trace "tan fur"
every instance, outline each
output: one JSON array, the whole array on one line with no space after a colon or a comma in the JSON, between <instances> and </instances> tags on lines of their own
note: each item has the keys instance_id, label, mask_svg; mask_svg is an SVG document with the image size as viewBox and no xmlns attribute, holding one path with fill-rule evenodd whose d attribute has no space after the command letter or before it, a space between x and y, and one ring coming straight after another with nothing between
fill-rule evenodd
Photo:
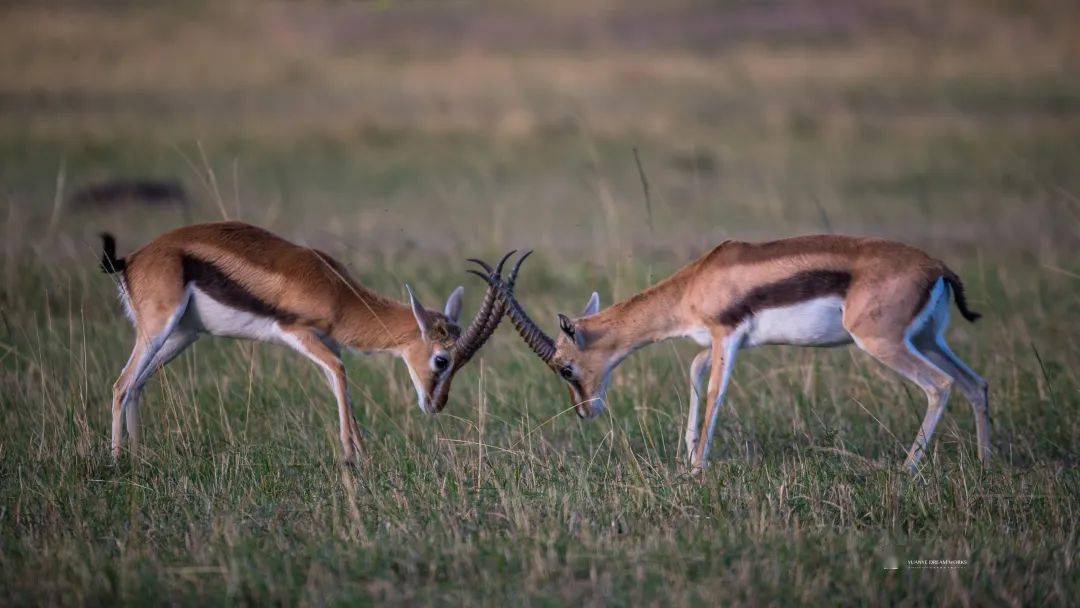
<instances>
[{"instance_id":1,"label":"tan fur","mask_svg":"<svg viewBox=\"0 0 1080 608\"><path fill-rule=\"evenodd\" d=\"M915 315L929 285L948 270L943 263L910 246L886 240L826 235L800 237L762 243L726 241L663 281L645 291L589 317L576 319L575 324L592 340L589 347L604 350L616 350L646 341L656 341L681 332L684 328L702 326L721 331L717 317L725 306L759 286L771 284L800 271L822 269L847 271L853 274L845 305L845 324L855 333L900 335Z\"/></svg>"},{"instance_id":2,"label":"tan fur","mask_svg":"<svg viewBox=\"0 0 1080 608\"><path fill-rule=\"evenodd\" d=\"M129 434L134 444L138 436L138 396L147 374L134 377L150 346L167 338L181 350L197 337L179 330L167 335L168 323L189 296L183 274L185 257L208 263L261 302L288 316L278 323L279 331L288 344L322 367L333 387L341 418L342 444L347 460L352 460L359 441L338 348L345 347L363 351L389 351L402 357L429 398L442 377L431 370L428 363L433 354L451 349L461 330L441 312L424 309L430 328L423 337L411 307L373 292L350 277L344 266L321 251L294 244L261 228L238 222L220 222L183 227L162 235L128 256L123 281L136 327L136 342L131 357L113 388L113 455L119 455L121 431L120 416L126 409ZM154 362L155 369L168 361Z\"/></svg>"},{"instance_id":3,"label":"tan fur","mask_svg":"<svg viewBox=\"0 0 1080 608\"><path fill-rule=\"evenodd\" d=\"M714 422L732 362L728 360L729 340L738 340L737 329L722 322L723 312L758 289L767 289L801 273L828 272L851 277L843 301L842 325L862 349L923 387L931 403L930 409L939 416L953 379L961 375L970 388L966 393L976 410L981 458L989 457L989 429L984 399L978 399L979 386L985 396L985 381L971 373L950 375L926 359L942 359L934 355L913 355L905 344L905 333L927 302L931 288L939 279L956 277L944 263L913 247L884 239L821 235L757 243L726 241L658 284L599 313L571 321L575 339L562 332L557 339L553 369L574 368L575 376L568 380L574 404L582 417L591 417L604 408L602 396L611 368L629 353L645 345L663 339L707 333L712 346L698 355L692 391L697 396L698 376L705 376L702 362L709 361L707 411L699 431L693 429L698 419L693 408L687 430L692 462L697 470L705 464ZM929 413L922 432L922 447L909 452L907 466L914 468L937 419Z\"/></svg>"},{"instance_id":4,"label":"tan fur","mask_svg":"<svg viewBox=\"0 0 1080 608\"><path fill-rule=\"evenodd\" d=\"M175 307L184 290L180 277L181 256L188 254L218 266L232 279L268 303L299 316L303 325L315 328L344 345L361 350L383 350L401 347L419 338L419 331L409 307L367 289L352 279L341 264L323 252L294 244L263 229L238 222L221 222L184 227L164 234L129 256L126 277L131 294L133 308L139 317L145 312L167 316ZM452 342L445 320L440 318L440 338Z\"/></svg>"}]
</instances>

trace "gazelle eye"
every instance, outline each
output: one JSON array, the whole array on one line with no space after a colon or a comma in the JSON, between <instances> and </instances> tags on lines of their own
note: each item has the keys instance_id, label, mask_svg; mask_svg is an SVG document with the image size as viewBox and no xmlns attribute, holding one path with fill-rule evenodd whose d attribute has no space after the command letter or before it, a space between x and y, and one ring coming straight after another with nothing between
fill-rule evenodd
<instances>
[{"instance_id":1,"label":"gazelle eye","mask_svg":"<svg viewBox=\"0 0 1080 608\"><path fill-rule=\"evenodd\" d=\"M436 355L432 362L435 370L440 371L444 370L448 366L449 362L448 358L442 355Z\"/></svg>"},{"instance_id":2,"label":"gazelle eye","mask_svg":"<svg viewBox=\"0 0 1080 608\"><path fill-rule=\"evenodd\" d=\"M568 366L562 366L559 371L560 376L565 380L569 381L573 379L574 373L572 367Z\"/></svg>"}]
</instances>

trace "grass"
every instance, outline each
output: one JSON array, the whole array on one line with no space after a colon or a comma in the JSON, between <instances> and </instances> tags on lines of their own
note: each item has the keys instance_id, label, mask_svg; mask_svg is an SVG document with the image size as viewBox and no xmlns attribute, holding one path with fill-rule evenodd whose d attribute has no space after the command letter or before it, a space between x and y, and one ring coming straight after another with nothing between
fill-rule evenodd
<instances>
[{"instance_id":1,"label":"grass","mask_svg":"<svg viewBox=\"0 0 1080 608\"><path fill-rule=\"evenodd\" d=\"M721 604L1065 605L1076 595L1080 357L1079 118L1068 6L1044 3L999 13L968 3L939 17L896 5L905 27L884 25L860 13L836 26L777 29L759 20L788 18L783 3L758 10L728 46L643 49L618 37L569 52L526 44L404 55L399 38L359 43L337 31L357 17L419 20L421 11L328 5L271 8L191 6L148 13L133 6L69 7L45 19L39 7L0 9L0 207L0 604ZM991 383L995 460L988 469L977 465L971 409L955 394L921 476L908 476L899 467L924 410L922 394L856 350L760 349L741 357L706 475L688 479L682 438L692 346L668 342L632 356L616 372L608 415L586 424L567 411L566 392L505 326L457 380L446 413L423 416L402 365L388 358L351 356L347 365L368 454L355 470L339 464L335 410L321 374L291 353L271 346L203 339L159 376L142 401L146 454L111 464L107 449L109 393L133 338L107 278L96 271L97 230L117 232L122 252L187 219L177 209L76 209L65 203L71 191L96 180L123 175L178 177L193 194L192 220L239 217L331 251L371 288L399 296L407 279L430 305L463 282L470 311L481 293L461 259L523 246L538 249L517 288L533 315L551 329L555 311L576 311L595 288L606 305L666 275L723 238L762 238L826 231L887 235L920 245L958 270L983 321L970 326L954 315L953 347ZM564 8L528 17L594 24L591 9ZM703 13L737 25L747 7L737 4ZM651 221L641 191L634 146L651 185ZM633 22L639 4L616 7L613 23ZM954 569L920 568L914 560L962 560Z\"/></svg>"}]
</instances>

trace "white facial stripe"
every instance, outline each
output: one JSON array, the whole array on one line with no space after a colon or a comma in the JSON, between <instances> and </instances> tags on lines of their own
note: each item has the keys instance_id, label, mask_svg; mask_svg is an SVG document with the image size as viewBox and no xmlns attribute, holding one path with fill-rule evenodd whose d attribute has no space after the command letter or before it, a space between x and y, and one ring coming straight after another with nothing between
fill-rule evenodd
<instances>
[{"instance_id":1,"label":"white facial stripe","mask_svg":"<svg viewBox=\"0 0 1080 608\"><path fill-rule=\"evenodd\" d=\"M606 363L601 384L592 397L582 403L589 404L589 418L594 418L606 410L606 393L609 387L614 369L626 358L644 346L643 344L636 347L617 353ZM578 371L577 367L572 364L570 365L574 370L576 379Z\"/></svg>"},{"instance_id":2,"label":"white facial stripe","mask_svg":"<svg viewBox=\"0 0 1080 608\"><path fill-rule=\"evenodd\" d=\"M429 407L428 398L421 381L418 375L406 360L406 366L417 394L419 408L427 414L429 411Z\"/></svg>"},{"instance_id":3,"label":"white facial stripe","mask_svg":"<svg viewBox=\"0 0 1080 608\"><path fill-rule=\"evenodd\" d=\"M611 374L610 370L605 376L590 405L590 418L594 418L598 416L606 410L606 393L610 384Z\"/></svg>"},{"instance_id":4,"label":"white facial stripe","mask_svg":"<svg viewBox=\"0 0 1080 608\"><path fill-rule=\"evenodd\" d=\"M581 401L574 404L574 407L578 409L580 416L583 412L585 419L592 419L603 413L606 409L606 394L610 381L611 375L609 371L604 377L600 385L591 397L587 397ZM584 412L580 411L582 407L586 408Z\"/></svg>"}]
</instances>

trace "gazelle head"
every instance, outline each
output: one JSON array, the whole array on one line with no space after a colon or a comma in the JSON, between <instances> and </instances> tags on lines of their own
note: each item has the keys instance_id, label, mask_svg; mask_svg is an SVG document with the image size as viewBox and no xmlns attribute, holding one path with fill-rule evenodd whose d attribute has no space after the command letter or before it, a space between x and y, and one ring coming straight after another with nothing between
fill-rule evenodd
<instances>
[{"instance_id":1,"label":"gazelle head","mask_svg":"<svg viewBox=\"0 0 1080 608\"><path fill-rule=\"evenodd\" d=\"M438 413L445 407L454 375L465 365L495 331L503 315L497 288L490 285L503 285L500 274L506 261L513 251L502 258L495 269L478 260L471 260L483 266L488 274L480 276L489 282L489 288L476 315L468 327L462 330L458 324L462 306L463 287L457 287L447 299L442 312L428 309L421 304L410 287L406 285L412 312L419 329L419 338L405 345L401 352L417 394L419 408L426 413ZM516 269L509 281L511 294Z\"/></svg>"},{"instance_id":2,"label":"gazelle head","mask_svg":"<svg viewBox=\"0 0 1080 608\"><path fill-rule=\"evenodd\" d=\"M594 292L579 317L572 319L562 314L558 315L560 330L558 337L554 340L543 332L531 319L513 296L512 290L497 280L488 284L498 288L501 300L515 328L532 351L566 382L570 395L571 403L580 418L593 419L605 410L605 397L612 369L625 353L618 352L612 343L590 323L590 318L599 311L599 295ZM528 253L516 262L519 267Z\"/></svg>"},{"instance_id":3,"label":"gazelle head","mask_svg":"<svg viewBox=\"0 0 1080 608\"><path fill-rule=\"evenodd\" d=\"M606 409L605 397L612 369L619 356L608 342L589 323L589 317L599 312L599 295L594 291L579 318L572 319L561 313L557 315L560 331L554 342L554 353L547 363L567 384L572 404L580 418L593 419Z\"/></svg>"}]
</instances>

